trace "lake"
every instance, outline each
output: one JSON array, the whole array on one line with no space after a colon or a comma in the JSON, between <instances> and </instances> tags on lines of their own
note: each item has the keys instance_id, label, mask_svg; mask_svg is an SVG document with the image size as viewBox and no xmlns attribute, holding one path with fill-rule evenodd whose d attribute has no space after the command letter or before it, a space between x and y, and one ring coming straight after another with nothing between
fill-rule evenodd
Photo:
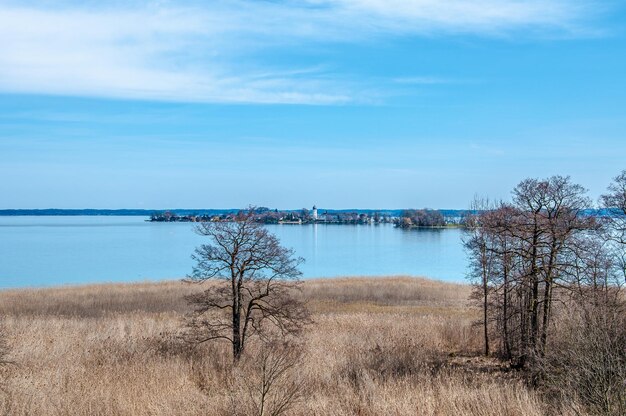
<instances>
[{"instance_id":1,"label":"lake","mask_svg":"<svg viewBox=\"0 0 626 416\"><path fill-rule=\"evenodd\" d=\"M191 223L147 223L144 217L90 216L58 216L50 217L24 216L20 217L0 217L0 288L169 279L183 277L190 273L193 263L190 256L197 245L208 242L207 238L195 234ZM291 247L306 261L301 268L304 278L345 276L414 275L458 282L464 281L467 263L461 240L461 229L435 229L401 230L388 225L267 225L270 231L278 236L284 246Z\"/></svg>"}]
</instances>

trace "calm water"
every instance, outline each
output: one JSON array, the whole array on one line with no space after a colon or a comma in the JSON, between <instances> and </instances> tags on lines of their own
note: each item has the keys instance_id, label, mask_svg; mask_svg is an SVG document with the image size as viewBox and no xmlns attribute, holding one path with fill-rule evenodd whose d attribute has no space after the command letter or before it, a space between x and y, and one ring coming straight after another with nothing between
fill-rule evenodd
<instances>
[{"instance_id":1,"label":"calm water","mask_svg":"<svg viewBox=\"0 0 626 416\"><path fill-rule=\"evenodd\" d=\"M143 217L86 217L0 217L0 287L39 286L98 282L152 280L183 277L191 271L192 263L190 256L195 246L208 240L192 232L193 225L188 223L146 223ZM381 275L404 274L424 276L452 281L463 281L466 268L466 261L461 242L461 231L455 229L433 230L399 230L390 225L371 226L331 225L272 225L267 227L280 238L283 245L294 248L306 261L301 269L307 278L355 275Z\"/></svg>"}]
</instances>

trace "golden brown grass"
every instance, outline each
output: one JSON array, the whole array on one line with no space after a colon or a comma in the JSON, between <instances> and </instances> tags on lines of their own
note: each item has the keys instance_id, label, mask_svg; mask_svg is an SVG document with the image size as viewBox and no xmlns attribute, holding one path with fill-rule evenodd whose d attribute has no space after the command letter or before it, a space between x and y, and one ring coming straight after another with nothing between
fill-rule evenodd
<instances>
[{"instance_id":1,"label":"golden brown grass","mask_svg":"<svg viewBox=\"0 0 626 416\"><path fill-rule=\"evenodd\" d=\"M175 337L187 308L182 296L200 287L178 282L159 283L117 284L47 289L12 290L0 292L0 309L14 364L1 368L3 387L0 393L0 413L10 415L232 415L233 404L249 400L237 388L237 374L230 371L229 346L218 343L189 350ZM492 361L479 358L480 333L473 325L479 314L468 305L469 287L409 277L324 279L307 281L303 287L315 320L303 339L305 353L301 366L291 375L304 384L304 394L287 414L304 415L542 415L548 408L537 395ZM258 347L252 344L247 354L253 356Z\"/></svg>"}]
</instances>

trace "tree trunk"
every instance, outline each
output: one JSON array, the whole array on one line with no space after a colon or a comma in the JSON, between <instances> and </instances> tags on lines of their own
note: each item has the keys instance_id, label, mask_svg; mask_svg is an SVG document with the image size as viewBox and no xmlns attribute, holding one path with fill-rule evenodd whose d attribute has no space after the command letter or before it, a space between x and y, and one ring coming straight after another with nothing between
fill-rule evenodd
<instances>
[{"instance_id":1,"label":"tree trunk","mask_svg":"<svg viewBox=\"0 0 626 416\"><path fill-rule=\"evenodd\" d=\"M537 262L538 252L539 234L537 225L535 225L532 242L531 269L530 277L532 284L529 315L530 313L530 331L529 348L532 353L536 352L539 320L538 314L539 310L539 283Z\"/></svg>"},{"instance_id":2,"label":"tree trunk","mask_svg":"<svg viewBox=\"0 0 626 416\"><path fill-rule=\"evenodd\" d=\"M546 271L545 285L544 290L542 328L540 341L539 352L543 357L547 341L548 328L551 311L553 280L553 271L557 253L557 246L554 240L551 245L551 249L547 273Z\"/></svg>"},{"instance_id":3,"label":"tree trunk","mask_svg":"<svg viewBox=\"0 0 626 416\"><path fill-rule=\"evenodd\" d=\"M551 278L547 278L545 283L544 298L543 313L542 330L541 335L540 354L543 355L546 346L549 321L550 316L551 312L552 292L552 285Z\"/></svg>"},{"instance_id":4,"label":"tree trunk","mask_svg":"<svg viewBox=\"0 0 626 416\"><path fill-rule=\"evenodd\" d=\"M239 308L233 307L232 332L232 339L233 355L234 361L238 361L240 358L243 351L243 345L241 341L240 330L240 320L241 318Z\"/></svg>"},{"instance_id":5,"label":"tree trunk","mask_svg":"<svg viewBox=\"0 0 626 416\"><path fill-rule=\"evenodd\" d=\"M488 283L486 275L483 279L483 309L484 343L484 352L485 356L489 356L490 350L489 342L488 325Z\"/></svg>"},{"instance_id":6,"label":"tree trunk","mask_svg":"<svg viewBox=\"0 0 626 416\"><path fill-rule=\"evenodd\" d=\"M537 342L538 329L539 295L539 280L535 274L532 281L532 288L530 306L530 338L529 343L530 347L533 352L536 350Z\"/></svg>"},{"instance_id":7,"label":"tree trunk","mask_svg":"<svg viewBox=\"0 0 626 416\"><path fill-rule=\"evenodd\" d=\"M508 299L509 295L508 290L508 267L505 265L503 274L504 282L503 308L503 333L505 352L505 359L511 359L511 354L510 339L508 327L509 314L508 309Z\"/></svg>"}]
</instances>

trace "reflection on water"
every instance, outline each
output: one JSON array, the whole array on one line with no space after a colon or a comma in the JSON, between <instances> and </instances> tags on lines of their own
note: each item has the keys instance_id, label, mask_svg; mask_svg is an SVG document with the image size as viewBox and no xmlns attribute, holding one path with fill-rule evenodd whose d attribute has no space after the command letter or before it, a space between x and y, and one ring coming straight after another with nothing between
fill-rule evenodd
<instances>
[{"instance_id":1,"label":"reflection on water","mask_svg":"<svg viewBox=\"0 0 626 416\"><path fill-rule=\"evenodd\" d=\"M105 281L133 281L147 279L180 278L190 272L192 264L190 257L194 247L207 240L193 232L193 225L188 223L148 223L141 217L0 217L0 287L11 287L85 283ZM283 245L294 248L297 255L306 259L301 269L305 278L356 275L384 275L403 274L418 275L453 281L462 281L465 275L466 261L461 242L461 230L455 229L402 230L389 225L269 225L268 228L280 238Z\"/></svg>"}]
</instances>

